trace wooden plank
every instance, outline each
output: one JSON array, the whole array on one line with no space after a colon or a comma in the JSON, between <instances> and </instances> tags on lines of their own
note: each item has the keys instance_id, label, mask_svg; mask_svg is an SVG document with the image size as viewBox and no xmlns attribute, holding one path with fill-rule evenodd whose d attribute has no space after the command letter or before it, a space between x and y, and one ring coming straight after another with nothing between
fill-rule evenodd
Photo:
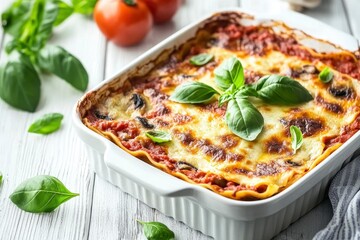
<instances>
[{"instance_id":1,"label":"wooden plank","mask_svg":"<svg viewBox=\"0 0 360 240\"><path fill-rule=\"evenodd\" d=\"M309 16L317 19L327 24L344 32L349 33L350 33L350 29L347 21L342 1L336 0L322 0L322 1L319 7L312 9L305 10L303 13Z\"/></svg>"},{"instance_id":2,"label":"wooden plank","mask_svg":"<svg viewBox=\"0 0 360 240\"><path fill-rule=\"evenodd\" d=\"M145 239L141 229L135 220L140 219L146 221L159 221L164 223L170 227L175 233L179 240L183 239L204 240L210 238L197 231L195 231L183 224L165 216L156 210L152 209L98 177L96 177L89 239ZM120 48L109 42L106 63L106 76L108 77L116 73L132 60L177 30L199 18L225 7L233 7L238 5L238 0L226 0L222 1L214 0L208 0L205 5L202 1L197 1L187 0L177 14L172 22L162 25L156 26L146 40L139 45L128 48Z\"/></svg>"},{"instance_id":3,"label":"wooden plank","mask_svg":"<svg viewBox=\"0 0 360 240\"><path fill-rule=\"evenodd\" d=\"M360 6L360 1L358 0L343 0L343 2L345 6L346 11L348 15L348 19L350 24L352 34L359 40L360 38L360 16L359 12Z\"/></svg>"},{"instance_id":4,"label":"wooden plank","mask_svg":"<svg viewBox=\"0 0 360 240\"><path fill-rule=\"evenodd\" d=\"M4 175L4 182L0 190L0 204L1 208L0 215L1 222L0 227L0 239L78 239L87 238L92 198L92 191L94 174L89 170L84 147L76 135L72 128L71 112L76 102L83 94L56 77L45 74L42 78L42 94L40 104L37 112L32 114L16 110L1 101L0 106L1 117L0 126L0 169ZM91 87L102 79L105 48L105 40L94 25L91 19L77 15L73 16L55 31L51 43L62 46L76 56L82 61L89 73ZM45 214L30 214L22 211L9 201L9 196L18 184L28 178L43 174L48 174L58 177L72 191L80 193L80 196L66 203L53 213ZM41 115L50 112L59 112L64 114L63 125L59 131L46 137L27 133L28 126Z\"/></svg>"}]
</instances>

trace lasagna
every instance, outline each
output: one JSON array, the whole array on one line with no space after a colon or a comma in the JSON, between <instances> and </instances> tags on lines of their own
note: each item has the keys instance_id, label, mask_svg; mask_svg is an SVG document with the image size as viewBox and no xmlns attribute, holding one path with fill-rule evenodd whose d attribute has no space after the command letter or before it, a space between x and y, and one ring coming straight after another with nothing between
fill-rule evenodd
<instances>
[{"instance_id":1,"label":"lasagna","mask_svg":"<svg viewBox=\"0 0 360 240\"><path fill-rule=\"evenodd\" d=\"M311 37L280 22L274 21L263 23L251 22L252 17L241 13L229 12L213 16L197 32L195 36L176 48L166 50L147 65L121 76L97 90L89 93L79 102L78 107L83 123L89 128L113 142L125 151L174 176L190 183L202 186L225 197L238 200L253 200L267 198L284 190L312 169L338 148L360 129L360 72L359 53L346 51L325 41L315 40L333 48L330 52L320 52L302 43L302 39ZM244 71L245 84L255 84L261 77L274 74L288 77L300 83L311 95L313 100L292 106L270 104L252 99L254 105L263 116L264 124L261 133L252 141L245 140L233 133L225 122L227 102L220 106L218 101L219 95L204 103L194 104L179 103L169 99L177 87L188 82L200 82L212 87L221 93L214 80L214 70L230 57L236 57L241 61ZM297 151L293 151L290 133L290 126L296 126L301 130L303 137L303 144ZM158 131L165 132L171 136L171 141L160 143L154 141L146 134L150 131ZM204 53L214 56L212 60L200 66L191 63L190 58ZM327 66L333 75L330 82L324 83L319 79L319 75Z\"/></svg>"}]
</instances>

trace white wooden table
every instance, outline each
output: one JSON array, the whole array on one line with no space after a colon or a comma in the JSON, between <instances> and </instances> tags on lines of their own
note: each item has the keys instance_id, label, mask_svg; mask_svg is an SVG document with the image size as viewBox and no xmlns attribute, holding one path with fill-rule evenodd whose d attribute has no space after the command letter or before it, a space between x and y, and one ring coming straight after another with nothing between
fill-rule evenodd
<instances>
[{"instance_id":1,"label":"white wooden table","mask_svg":"<svg viewBox=\"0 0 360 240\"><path fill-rule=\"evenodd\" d=\"M97 176L89 168L84 146L76 136L71 121L71 111L75 103L82 95L63 81L51 76L43 76L42 81L42 96L38 111L32 114L15 110L0 100L0 170L4 175L4 182L0 189L0 239L127 239L145 239L139 226L134 219L163 222L174 231L178 239L206 240L210 238L166 216L131 197ZM265 11L274 2L270 0L186 0L172 22L156 27L143 43L135 47L120 48L106 41L90 18L74 15L56 30L51 42L62 46L81 59L90 75L90 88L116 72L140 54L185 25L204 15L222 8L240 6L260 9ZM72 191L80 193L80 197L75 198L66 203L54 212L49 214L31 214L21 211L10 202L9 196L17 185L25 179L42 174L57 176ZM360 0L324 0L319 8L303 12L343 31L353 34L360 40ZM332 211L329 203L326 199L322 204L278 235L275 239L310 239L314 234L325 226L331 217ZM63 125L59 131L46 137L26 133L28 126L41 115L50 112L59 112L65 115ZM10 39L0 31L0 49ZM0 0L0 12L10 4L11 0ZM6 56L2 49L0 57L3 61Z\"/></svg>"}]
</instances>

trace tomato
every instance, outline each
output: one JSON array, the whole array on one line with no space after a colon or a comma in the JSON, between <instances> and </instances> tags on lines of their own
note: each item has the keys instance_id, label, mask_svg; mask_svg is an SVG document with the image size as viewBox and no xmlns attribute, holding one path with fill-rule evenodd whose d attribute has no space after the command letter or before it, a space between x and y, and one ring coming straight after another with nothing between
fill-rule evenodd
<instances>
[{"instance_id":1,"label":"tomato","mask_svg":"<svg viewBox=\"0 0 360 240\"><path fill-rule=\"evenodd\" d=\"M152 16L150 11L144 2L131 0L101 0L97 2L94 11L94 19L102 33L110 40L121 46L127 46L136 44L145 38L152 27L153 23Z\"/></svg>"},{"instance_id":2,"label":"tomato","mask_svg":"<svg viewBox=\"0 0 360 240\"><path fill-rule=\"evenodd\" d=\"M150 10L153 16L155 24L156 23L163 23L170 20L175 14L181 3L181 0L141 0L146 3Z\"/></svg>"}]
</instances>

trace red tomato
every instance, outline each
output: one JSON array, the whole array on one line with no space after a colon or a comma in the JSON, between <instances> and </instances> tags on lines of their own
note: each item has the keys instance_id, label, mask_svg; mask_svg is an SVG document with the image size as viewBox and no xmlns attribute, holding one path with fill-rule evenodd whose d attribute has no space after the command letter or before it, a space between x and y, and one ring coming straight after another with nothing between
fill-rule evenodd
<instances>
[{"instance_id":1,"label":"red tomato","mask_svg":"<svg viewBox=\"0 0 360 240\"><path fill-rule=\"evenodd\" d=\"M153 24L152 15L146 4L140 1L128 0L101 0L97 2L94 11L94 19L102 33L109 39L120 46L127 46L136 44L143 40L150 30Z\"/></svg>"},{"instance_id":2,"label":"red tomato","mask_svg":"<svg viewBox=\"0 0 360 240\"><path fill-rule=\"evenodd\" d=\"M175 14L181 3L181 0L141 0L146 3L150 10L153 16L155 24L156 23L163 23L170 20Z\"/></svg>"}]
</instances>

